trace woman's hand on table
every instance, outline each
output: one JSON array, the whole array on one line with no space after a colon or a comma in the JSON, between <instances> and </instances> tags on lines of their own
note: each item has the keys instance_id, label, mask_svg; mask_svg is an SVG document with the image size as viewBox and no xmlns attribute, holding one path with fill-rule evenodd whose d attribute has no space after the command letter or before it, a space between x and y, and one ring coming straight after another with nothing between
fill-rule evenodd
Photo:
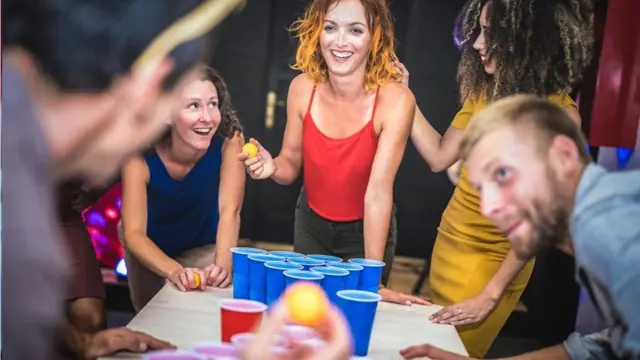
<instances>
[{"instance_id":1,"label":"woman's hand on table","mask_svg":"<svg viewBox=\"0 0 640 360\"><path fill-rule=\"evenodd\" d=\"M448 324L456 326L466 325L478 323L484 320L487 316L494 308L497 303L498 299L482 293L481 294L466 300L444 308L433 314L429 318L433 323L444 324Z\"/></svg>"},{"instance_id":2,"label":"woman's hand on table","mask_svg":"<svg viewBox=\"0 0 640 360\"><path fill-rule=\"evenodd\" d=\"M205 273L206 285L209 286L223 288L228 287L231 283L231 273L223 267L212 264L203 269Z\"/></svg>"},{"instance_id":3,"label":"woman's hand on table","mask_svg":"<svg viewBox=\"0 0 640 360\"><path fill-rule=\"evenodd\" d=\"M170 282L174 285L181 291L187 291L199 289L204 290L207 284L207 277L205 271L200 269L194 268L179 268L171 273L167 279ZM195 278L198 277L198 280Z\"/></svg>"},{"instance_id":4,"label":"woman's hand on table","mask_svg":"<svg viewBox=\"0 0 640 360\"><path fill-rule=\"evenodd\" d=\"M406 294L385 288L380 288L378 292L381 297L382 297L382 301L404 305L409 306L413 304L428 305L433 305L428 301L416 296Z\"/></svg>"},{"instance_id":5,"label":"woman's hand on table","mask_svg":"<svg viewBox=\"0 0 640 360\"><path fill-rule=\"evenodd\" d=\"M412 346L404 349L400 351L400 355L405 359L427 358L434 360L473 360L472 358L464 356L449 352L428 344L423 344L425 345Z\"/></svg>"},{"instance_id":6,"label":"woman's hand on table","mask_svg":"<svg viewBox=\"0 0 640 360\"><path fill-rule=\"evenodd\" d=\"M346 321L339 310L332 305L328 311L325 321L315 328L321 339L325 342L324 346L312 348L301 344L294 344L284 357L278 358L278 360L346 360L350 359L353 349L351 341L351 335ZM288 315L286 306L284 302L279 302L270 313L266 321L264 326L255 339L246 347L241 356L241 359L248 360L263 360L272 359L269 350L276 342L277 336L288 322Z\"/></svg>"}]
</instances>

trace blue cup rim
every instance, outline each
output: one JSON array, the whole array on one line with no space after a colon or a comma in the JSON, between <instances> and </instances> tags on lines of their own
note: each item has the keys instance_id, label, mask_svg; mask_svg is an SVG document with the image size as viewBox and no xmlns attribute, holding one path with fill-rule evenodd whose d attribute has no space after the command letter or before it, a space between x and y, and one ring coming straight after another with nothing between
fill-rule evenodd
<instances>
[{"instance_id":1,"label":"blue cup rim","mask_svg":"<svg viewBox=\"0 0 640 360\"><path fill-rule=\"evenodd\" d=\"M246 255L263 254L267 254L267 251L262 249L257 248L243 247L235 247L230 249L232 253Z\"/></svg>"},{"instance_id":2,"label":"blue cup rim","mask_svg":"<svg viewBox=\"0 0 640 360\"><path fill-rule=\"evenodd\" d=\"M367 291L359 290L341 290L337 292L338 296L343 299L348 300L359 302L377 302L381 301L381 297L379 294ZM368 298L355 297L358 295L363 296Z\"/></svg>"},{"instance_id":3,"label":"blue cup rim","mask_svg":"<svg viewBox=\"0 0 640 360\"><path fill-rule=\"evenodd\" d=\"M325 264L326 263L320 260L314 259L313 259L305 257L306 258L294 258L288 259L290 262L304 264L302 265L316 266L320 266Z\"/></svg>"},{"instance_id":4,"label":"blue cup rim","mask_svg":"<svg viewBox=\"0 0 640 360\"><path fill-rule=\"evenodd\" d=\"M282 250L274 250L276 251L271 251L267 254L272 255L286 258L288 256L294 258L303 258L307 257L303 254L297 252Z\"/></svg>"},{"instance_id":5,"label":"blue cup rim","mask_svg":"<svg viewBox=\"0 0 640 360\"><path fill-rule=\"evenodd\" d=\"M272 269L279 270L302 270L303 266L299 264L289 262L281 261L268 261L264 263L265 267Z\"/></svg>"},{"instance_id":6,"label":"blue cup rim","mask_svg":"<svg viewBox=\"0 0 640 360\"><path fill-rule=\"evenodd\" d=\"M339 269L343 269L351 271L360 271L364 269L365 268L361 265L353 263L345 262L330 262L326 263L327 268L328 267L334 267Z\"/></svg>"},{"instance_id":7,"label":"blue cup rim","mask_svg":"<svg viewBox=\"0 0 640 360\"><path fill-rule=\"evenodd\" d=\"M372 259L356 258L352 258L354 259L349 259L348 263L354 263L362 266L371 267L384 267L386 264L384 262Z\"/></svg>"},{"instance_id":8,"label":"blue cup rim","mask_svg":"<svg viewBox=\"0 0 640 360\"><path fill-rule=\"evenodd\" d=\"M333 267L321 266L317 266L319 267L312 267L311 266L310 271L319 273L324 275L335 276L348 276L350 272L346 270Z\"/></svg>"},{"instance_id":9,"label":"blue cup rim","mask_svg":"<svg viewBox=\"0 0 640 360\"><path fill-rule=\"evenodd\" d=\"M281 261L285 260L284 258L273 255L265 254L253 254L248 256L248 259L261 262L276 261Z\"/></svg>"},{"instance_id":10,"label":"blue cup rim","mask_svg":"<svg viewBox=\"0 0 640 360\"><path fill-rule=\"evenodd\" d=\"M332 261L342 261L342 259L336 256L320 254L309 254L305 257L312 259L327 262Z\"/></svg>"},{"instance_id":11,"label":"blue cup rim","mask_svg":"<svg viewBox=\"0 0 640 360\"><path fill-rule=\"evenodd\" d=\"M306 270L288 270L284 272L285 276L293 278L300 280L320 280L324 278L323 274L310 271Z\"/></svg>"}]
</instances>

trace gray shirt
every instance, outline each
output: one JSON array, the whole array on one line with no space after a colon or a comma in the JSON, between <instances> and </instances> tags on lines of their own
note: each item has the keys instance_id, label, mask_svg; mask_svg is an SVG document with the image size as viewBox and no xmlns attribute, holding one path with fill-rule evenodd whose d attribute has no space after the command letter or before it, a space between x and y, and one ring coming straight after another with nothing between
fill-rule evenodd
<instances>
[{"instance_id":1,"label":"gray shirt","mask_svg":"<svg viewBox=\"0 0 640 360\"><path fill-rule=\"evenodd\" d=\"M563 345L573 360L628 359L640 359L640 171L608 172L601 167L593 164L587 167L580 181L575 202L571 226L574 249L576 260L577 280L589 295L598 312L608 327L606 331L586 336L572 335Z\"/></svg>"},{"instance_id":2,"label":"gray shirt","mask_svg":"<svg viewBox=\"0 0 640 360\"><path fill-rule=\"evenodd\" d=\"M63 316L63 303L67 282L67 273L64 266L66 254L55 221L54 192L49 148L42 129L30 100L30 96L20 77L8 61L4 61L2 68L3 106L2 156L2 206L3 277L2 286L2 358L6 360L44 360L56 358L55 344L57 331Z\"/></svg>"}]
</instances>

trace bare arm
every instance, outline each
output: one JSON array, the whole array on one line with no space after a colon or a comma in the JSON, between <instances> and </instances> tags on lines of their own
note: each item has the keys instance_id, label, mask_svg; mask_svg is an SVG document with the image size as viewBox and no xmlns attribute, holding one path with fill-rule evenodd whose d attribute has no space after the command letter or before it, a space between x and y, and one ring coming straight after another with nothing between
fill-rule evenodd
<instances>
[{"instance_id":1,"label":"bare arm","mask_svg":"<svg viewBox=\"0 0 640 360\"><path fill-rule=\"evenodd\" d=\"M442 137L427 120L418 107L416 107L415 115L412 126L411 133L411 139L418 152L434 172L439 172L444 170L451 166L457 160L459 144L462 138L464 131L451 126L446 131Z\"/></svg>"},{"instance_id":2,"label":"bare arm","mask_svg":"<svg viewBox=\"0 0 640 360\"><path fill-rule=\"evenodd\" d=\"M372 169L365 196L364 232L365 250L365 257L377 260L383 260L386 242L389 229L393 198L393 187L396 174L403 156L406 145L411 129L411 123L415 110L415 100L411 92L404 87L398 87L399 96L394 96L394 105L390 106L380 115L384 117L376 154L373 162Z\"/></svg>"},{"instance_id":3,"label":"bare arm","mask_svg":"<svg viewBox=\"0 0 640 360\"><path fill-rule=\"evenodd\" d=\"M182 268L178 262L168 256L161 250L157 246L146 234L147 222L147 193L146 186L150 178L148 167L141 157L136 156L129 161L125 166L123 170L122 183L122 222L124 233L124 243L128 250L149 269L153 272L165 278L169 277L173 272Z\"/></svg>"},{"instance_id":4,"label":"bare arm","mask_svg":"<svg viewBox=\"0 0 640 360\"><path fill-rule=\"evenodd\" d=\"M238 242L240 227L240 217L244 195L246 178L243 164L236 160L236 155L241 151L244 140L241 134L237 134L231 139L227 139L224 145L222 157L221 174L219 190L219 220L216 243L216 252L215 257L216 265L220 266L230 272L232 268L231 248L235 247Z\"/></svg>"},{"instance_id":5,"label":"bare arm","mask_svg":"<svg viewBox=\"0 0 640 360\"><path fill-rule=\"evenodd\" d=\"M271 178L277 183L283 185L288 185L294 182L300 174L302 163L302 112L300 106L303 96L305 88L309 86L309 80L303 75L298 75L292 82L289 88L287 99L287 123L285 129L282 148L278 156L274 160L275 170Z\"/></svg>"},{"instance_id":6,"label":"bare arm","mask_svg":"<svg viewBox=\"0 0 640 360\"><path fill-rule=\"evenodd\" d=\"M516 255L513 249L510 249L498 270L483 290L483 295L490 298L495 302L497 302L507 288L520 272L527 263L527 261L520 260Z\"/></svg>"}]
</instances>

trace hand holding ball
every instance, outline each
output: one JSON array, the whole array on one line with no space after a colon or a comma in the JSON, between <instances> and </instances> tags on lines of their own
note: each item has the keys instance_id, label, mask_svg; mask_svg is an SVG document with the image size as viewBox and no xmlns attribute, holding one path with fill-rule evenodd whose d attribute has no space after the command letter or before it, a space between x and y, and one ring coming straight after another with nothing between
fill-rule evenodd
<instances>
[{"instance_id":1,"label":"hand holding ball","mask_svg":"<svg viewBox=\"0 0 640 360\"><path fill-rule=\"evenodd\" d=\"M258 149L256 145L252 143L247 143L242 147L242 151L247 153L248 155L248 159L255 157L258 153Z\"/></svg>"},{"instance_id":2,"label":"hand holding ball","mask_svg":"<svg viewBox=\"0 0 640 360\"><path fill-rule=\"evenodd\" d=\"M291 321L304 326L315 327L322 323L325 319L329 310L329 302L324 292L321 287L314 283L309 283L299 282L290 286L286 291L284 299Z\"/></svg>"}]
</instances>

